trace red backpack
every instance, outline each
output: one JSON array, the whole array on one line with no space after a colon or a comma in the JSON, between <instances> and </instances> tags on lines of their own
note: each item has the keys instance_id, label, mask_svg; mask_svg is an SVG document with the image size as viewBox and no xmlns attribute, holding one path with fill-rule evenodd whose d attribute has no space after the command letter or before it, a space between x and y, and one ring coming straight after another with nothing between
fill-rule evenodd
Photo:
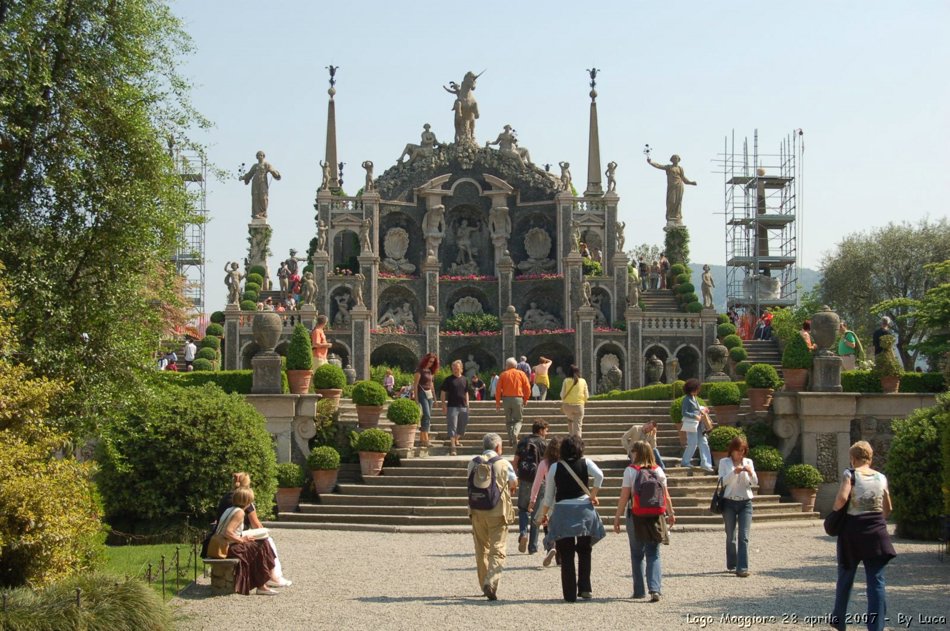
<instances>
[{"instance_id":1,"label":"red backpack","mask_svg":"<svg viewBox=\"0 0 950 631\"><path fill-rule=\"evenodd\" d=\"M656 473L658 467L644 468L638 465L629 465L637 471L632 492L633 503L632 508L632 514L639 516L646 516L663 515L666 511L666 493Z\"/></svg>"}]
</instances>

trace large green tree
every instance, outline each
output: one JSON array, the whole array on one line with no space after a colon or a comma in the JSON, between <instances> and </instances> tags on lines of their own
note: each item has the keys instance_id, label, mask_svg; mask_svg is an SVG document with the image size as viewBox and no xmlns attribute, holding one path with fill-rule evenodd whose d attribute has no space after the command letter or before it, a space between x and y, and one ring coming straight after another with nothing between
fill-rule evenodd
<instances>
[{"instance_id":1,"label":"large green tree","mask_svg":"<svg viewBox=\"0 0 950 631\"><path fill-rule=\"evenodd\" d=\"M18 360L29 364L40 374L65 377L73 384L73 396L65 397L57 413L70 431L91 431L106 409L138 382L134 373L145 366L162 327L162 305L175 300L176 276L168 264L191 208L168 152L168 140L187 145L186 131L206 124L188 103L188 86L178 73L177 62L189 49L189 40L165 3L159 0L0 0L0 262L4 263L19 307L16 315L21 351Z\"/></svg>"},{"instance_id":2,"label":"large green tree","mask_svg":"<svg viewBox=\"0 0 950 631\"><path fill-rule=\"evenodd\" d=\"M874 307L886 300L900 299L921 300L927 291L940 282L924 267L950 259L950 224L945 217L933 222L924 220L917 224L891 224L873 231L848 235L822 262L821 300L831 306L866 339L876 326L881 315L888 315L897 322L898 350L905 367L911 370L921 351L917 345L927 332L921 321L906 317L913 307L908 301L899 300L887 303L880 311Z\"/></svg>"}]
</instances>

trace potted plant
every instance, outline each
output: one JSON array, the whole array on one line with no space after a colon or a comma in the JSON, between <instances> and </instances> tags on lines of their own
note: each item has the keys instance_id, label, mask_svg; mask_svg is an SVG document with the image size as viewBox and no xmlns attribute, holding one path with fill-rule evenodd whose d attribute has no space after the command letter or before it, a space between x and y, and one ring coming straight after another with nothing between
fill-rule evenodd
<instances>
[{"instance_id":1,"label":"potted plant","mask_svg":"<svg viewBox=\"0 0 950 631\"><path fill-rule=\"evenodd\" d=\"M738 385L733 382L714 382L707 385L707 395L710 403L711 409L716 418L718 423L726 425L735 425L741 400L741 394Z\"/></svg>"},{"instance_id":2,"label":"potted plant","mask_svg":"<svg viewBox=\"0 0 950 631\"><path fill-rule=\"evenodd\" d=\"M896 340L893 335L888 334L881 336L880 340L881 352L875 355L874 360L874 366L872 374L880 380L882 391L886 394L892 394L898 392L903 369L895 354L894 347Z\"/></svg>"},{"instance_id":3,"label":"potted plant","mask_svg":"<svg viewBox=\"0 0 950 631\"><path fill-rule=\"evenodd\" d=\"M389 398L385 388L380 384L374 381L359 381L353 388L351 397L356 407L359 428L368 428L377 426L384 404Z\"/></svg>"},{"instance_id":4,"label":"potted plant","mask_svg":"<svg viewBox=\"0 0 950 631\"><path fill-rule=\"evenodd\" d=\"M355 441L355 447L359 454L361 472L364 477L377 475L381 472L386 454L393 446L393 438L389 433L379 429L371 428L360 432Z\"/></svg>"},{"instance_id":5,"label":"potted plant","mask_svg":"<svg viewBox=\"0 0 950 631\"><path fill-rule=\"evenodd\" d=\"M302 489L306 480L305 470L296 463L288 462L277 464L277 491L276 500L279 513L296 512Z\"/></svg>"},{"instance_id":6,"label":"potted plant","mask_svg":"<svg viewBox=\"0 0 950 631\"><path fill-rule=\"evenodd\" d=\"M335 488L341 461L339 452L331 446L322 446L312 449L306 462L311 470L315 493L320 494L330 493Z\"/></svg>"},{"instance_id":7,"label":"potted plant","mask_svg":"<svg viewBox=\"0 0 950 631\"><path fill-rule=\"evenodd\" d=\"M785 345L782 357L782 374L784 382L784 391L799 392L804 390L808 379L808 371L812 366L812 354L802 336L797 334Z\"/></svg>"},{"instance_id":8,"label":"potted plant","mask_svg":"<svg viewBox=\"0 0 950 631\"><path fill-rule=\"evenodd\" d=\"M717 467L720 459L728 456L728 447L731 440L737 436L744 436L743 432L739 429L735 427L726 425L719 425L710 431L708 437L708 441L713 460L713 466Z\"/></svg>"},{"instance_id":9,"label":"potted plant","mask_svg":"<svg viewBox=\"0 0 950 631\"><path fill-rule=\"evenodd\" d=\"M777 371L769 364L753 364L747 371L745 377L750 408L756 412L765 411L769 407L774 389L779 386L780 381Z\"/></svg>"},{"instance_id":10,"label":"potted plant","mask_svg":"<svg viewBox=\"0 0 950 631\"><path fill-rule=\"evenodd\" d=\"M305 326L301 324L296 324L293 330L288 347L286 363L289 386L291 394L306 394L309 389L312 374L312 365L313 361L309 334Z\"/></svg>"},{"instance_id":11,"label":"potted plant","mask_svg":"<svg viewBox=\"0 0 950 631\"><path fill-rule=\"evenodd\" d=\"M818 488L823 481L821 473L814 466L807 464L795 464L786 468L784 475L785 484L788 488L794 501L801 503L803 512L813 512Z\"/></svg>"},{"instance_id":12,"label":"potted plant","mask_svg":"<svg viewBox=\"0 0 950 631\"><path fill-rule=\"evenodd\" d=\"M396 447L402 449L412 449L417 429L421 419L422 412L419 406L413 400L402 398L392 400L387 411L387 418L394 424L392 430Z\"/></svg>"},{"instance_id":13,"label":"potted plant","mask_svg":"<svg viewBox=\"0 0 950 631\"><path fill-rule=\"evenodd\" d=\"M768 445L759 445L750 449L749 456L752 461L759 481L759 495L770 495L774 493L778 473L784 464L782 456L778 449Z\"/></svg>"},{"instance_id":14,"label":"potted plant","mask_svg":"<svg viewBox=\"0 0 950 631\"><path fill-rule=\"evenodd\" d=\"M329 364L325 364L316 369L313 373L313 382L314 392L322 395L325 400L333 400L338 405L344 388L346 384L346 378L342 368Z\"/></svg>"},{"instance_id":15,"label":"potted plant","mask_svg":"<svg viewBox=\"0 0 950 631\"><path fill-rule=\"evenodd\" d=\"M669 412L672 422L679 425L682 421L682 403L685 397L686 396L680 396L674 399L670 406ZM681 446L685 446L687 442L686 432L682 431L678 426L679 432L679 438ZM701 398L697 396L697 401L700 406L705 406L706 402ZM676 384L680 383L680 393L683 382L674 382L674 388L673 386L674 395L677 391Z\"/></svg>"}]
</instances>

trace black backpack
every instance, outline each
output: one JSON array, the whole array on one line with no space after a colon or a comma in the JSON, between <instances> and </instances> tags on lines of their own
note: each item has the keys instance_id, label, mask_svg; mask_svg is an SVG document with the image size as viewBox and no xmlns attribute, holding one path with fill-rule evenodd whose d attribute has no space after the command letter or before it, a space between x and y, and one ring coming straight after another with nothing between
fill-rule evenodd
<instances>
[{"instance_id":1,"label":"black backpack","mask_svg":"<svg viewBox=\"0 0 950 631\"><path fill-rule=\"evenodd\" d=\"M501 499L501 491L497 484L494 464L501 459L500 455L487 460L484 456L480 455L472 459L475 464L468 478L468 488L469 508L479 510L489 510L496 507Z\"/></svg>"},{"instance_id":2,"label":"black backpack","mask_svg":"<svg viewBox=\"0 0 950 631\"><path fill-rule=\"evenodd\" d=\"M544 448L544 444L538 437L531 435L522 440L519 444L516 453L518 457L518 465L517 474L520 480L532 482L536 476L537 470L543 456Z\"/></svg>"}]
</instances>

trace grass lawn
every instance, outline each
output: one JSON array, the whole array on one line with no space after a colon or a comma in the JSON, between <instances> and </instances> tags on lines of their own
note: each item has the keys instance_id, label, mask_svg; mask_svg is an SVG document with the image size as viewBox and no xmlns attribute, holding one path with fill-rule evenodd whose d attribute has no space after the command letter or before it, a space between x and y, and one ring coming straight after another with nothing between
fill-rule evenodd
<instances>
[{"instance_id":1,"label":"grass lawn","mask_svg":"<svg viewBox=\"0 0 950 631\"><path fill-rule=\"evenodd\" d=\"M189 584L194 579L194 561L191 557L191 544L156 544L156 545L107 546L106 551L106 571L123 576L133 576L146 580L149 562L152 566L152 579L151 586L161 595L162 587L160 566L162 554L165 556L165 599L171 598L176 592ZM179 552L180 573L176 580L174 562L176 546ZM202 572L202 566L199 560L198 572Z\"/></svg>"}]
</instances>

